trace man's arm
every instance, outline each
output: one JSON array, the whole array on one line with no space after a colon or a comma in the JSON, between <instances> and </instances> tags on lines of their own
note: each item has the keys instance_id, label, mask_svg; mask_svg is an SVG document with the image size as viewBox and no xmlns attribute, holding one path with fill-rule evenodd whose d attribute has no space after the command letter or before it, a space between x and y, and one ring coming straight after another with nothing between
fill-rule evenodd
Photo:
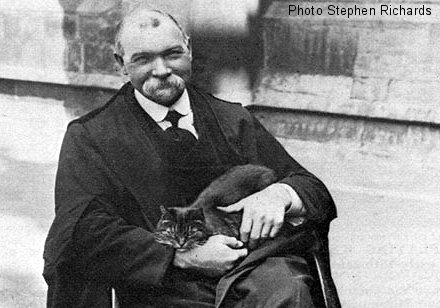
<instances>
[{"instance_id":1,"label":"man's arm","mask_svg":"<svg viewBox=\"0 0 440 308\"><path fill-rule=\"evenodd\" d=\"M304 168L289 155L281 145L255 118L254 127L257 146L258 162L274 170L282 180L228 207L221 209L227 212L231 212L243 210L243 218L240 232L242 241L246 242L250 240L251 247L255 245L259 238L274 237L285 220L296 216L318 224L327 223L337 215L334 203L325 185L317 178ZM282 185L288 185L293 191L289 191Z\"/></svg>"},{"instance_id":2,"label":"man's arm","mask_svg":"<svg viewBox=\"0 0 440 308\"><path fill-rule=\"evenodd\" d=\"M84 278L104 283L123 282L127 284L159 284L173 260L174 250L161 245L154 241L152 233L138 226L132 225L123 219L118 208L124 206L122 197L124 189L110 169L101 155L97 146L81 123L73 123L69 127L63 142L57 174L55 192L56 216L48 236L45 249L45 277L49 280L60 263L69 264L75 267Z\"/></svg>"},{"instance_id":3,"label":"man's arm","mask_svg":"<svg viewBox=\"0 0 440 308\"><path fill-rule=\"evenodd\" d=\"M283 183L289 185L295 192L301 201L304 208L306 219L317 223L328 222L336 217L336 210L334 202L328 190L322 181L299 164L267 130L254 118L254 125L256 133L258 157L264 165L274 170L281 179L278 183Z\"/></svg>"},{"instance_id":4,"label":"man's arm","mask_svg":"<svg viewBox=\"0 0 440 308\"><path fill-rule=\"evenodd\" d=\"M90 280L98 281L109 284L129 286L142 286L159 285L166 275L167 270L172 264L175 252L173 248L161 245L156 242L152 233L142 228L130 224L114 211L114 207L111 203L105 201L100 197L91 202L84 214L79 220L75 227L72 242L74 246L76 257L74 263L83 276Z\"/></svg>"}]
</instances>

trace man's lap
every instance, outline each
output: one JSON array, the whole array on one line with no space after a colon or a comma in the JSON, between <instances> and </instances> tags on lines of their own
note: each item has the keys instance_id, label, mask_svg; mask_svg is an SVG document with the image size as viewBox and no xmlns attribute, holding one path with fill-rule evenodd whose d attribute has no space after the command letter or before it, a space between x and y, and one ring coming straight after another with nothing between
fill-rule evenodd
<instances>
[{"instance_id":1,"label":"man's lap","mask_svg":"<svg viewBox=\"0 0 440 308\"><path fill-rule=\"evenodd\" d=\"M310 291L313 280L309 273L307 264L303 258L292 256L290 257L270 257L243 276L238 278L230 288L223 301L220 307L293 307L310 308L314 307Z\"/></svg>"},{"instance_id":2,"label":"man's lap","mask_svg":"<svg viewBox=\"0 0 440 308\"><path fill-rule=\"evenodd\" d=\"M310 286L313 280L308 271L307 263L301 258L294 256L290 257L270 257L242 274L228 289L220 307L269 307L273 308L280 307L299 307L309 308L314 307L312 301L310 293ZM214 307L217 280L204 277L193 272L177 271L172 271L161 289L144 296L135 295L137 303L132 301L121 304L121 308L126 307L191 307L203 308Z\"/></svg>"}]
</instances>

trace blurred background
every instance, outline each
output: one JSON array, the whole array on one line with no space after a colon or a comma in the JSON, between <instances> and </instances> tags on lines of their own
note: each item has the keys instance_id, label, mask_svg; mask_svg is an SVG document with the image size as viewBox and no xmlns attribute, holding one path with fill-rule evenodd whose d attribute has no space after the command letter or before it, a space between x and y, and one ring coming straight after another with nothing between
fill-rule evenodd
<instances>
[{"instance_id":1,"label":"blurred background","mask_svg":"<svg viewBox=\"0 0 440 308\"><path fill-rule=\"evenodd\" d=\"M339 216L332 224L330 234L332 270L343 307L440 307L440 105L438 99L440 95L440 0L422 1L434 11L431 16L407 17L362 16L349 18L325 16L288 16L288 4L324 6L328 4L315 1L215 0L158 1L140 0L0 0L0 145L0 292L0 307L44 307L46 286L42 277L44 240L54 215L53 191L59 148L64 132L69 121L103 104L123 83L113 59L112 51L115 29L123 9L142 2L175 15L191 34L194 52L194 83L224 99L241 102L249 108L301 164L320 177L327 184L338 206ZM367 7L385 3L413 7L422 5L421 1L365 1L333 0L332 4L342 7Z\"/></svg>"}]
</instances>

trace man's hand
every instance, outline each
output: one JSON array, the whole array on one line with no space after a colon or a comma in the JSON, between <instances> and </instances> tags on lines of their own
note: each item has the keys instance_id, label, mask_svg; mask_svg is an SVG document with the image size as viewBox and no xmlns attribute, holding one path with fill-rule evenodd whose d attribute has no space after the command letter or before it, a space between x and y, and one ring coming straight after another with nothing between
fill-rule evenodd
<instances>
[{"instance_id":1,"label":"man's hand","mask_svg":"<svg viewBox=\"0 0 440 308\"><path fill-rule=\"evenodd\" d=\"M240 237L243 242L249 242L249 248L256 248L259 240L275 237L282 225L284 221L285 212L290 206L292 202L290 195L280 184L272 184L263 190L247 197L234 204L227 207L218 207L218 209L228 213L243 210L243 215L240 230Z\"/></svg>"},{"instance_id":2,"label":"man's hand","mask_svg":"<svg viewBox=\"0 0 440 308\"><path fill-rule=\"evenodd\" d=\"M241 248L244 244L233 237L229 237L222 235L215 235L210 237L204 245L196 247L187 251L181 251L177 250L174 259L173 264L177 267L189 269L197 269L209 276L216 277L222 275L233 268L237 260L246 256L248 252L246 248Z\"/></svg>"}]
</instances>

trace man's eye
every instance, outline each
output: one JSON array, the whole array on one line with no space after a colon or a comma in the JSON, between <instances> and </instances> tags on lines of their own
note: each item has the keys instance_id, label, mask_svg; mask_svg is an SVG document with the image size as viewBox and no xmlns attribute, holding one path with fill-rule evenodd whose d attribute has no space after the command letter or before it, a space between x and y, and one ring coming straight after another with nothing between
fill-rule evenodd
<instances>
[{"instance_id":1,"label":"man's eye","mask_svg":"<svg viewBox=\"0 0 440 308\"><path fill-rule=\"evenodd\" d=\"M132 61L130 62L137 64L145 64L149 62L151 60L147 57L140 57L132 59Z\"/></svg>"},{"instance_id":2,"label":"man's eye","mask_svg":"<svg viewBox=\"0 0 440 308\"><path fill-rule=\"evenodd\" d=\"M171 52L165 55L165 58L168 59L177 59L181 57L183 53L184 52L177 51L173 51L175 52Z\"/></svg>"}]
</instances>

